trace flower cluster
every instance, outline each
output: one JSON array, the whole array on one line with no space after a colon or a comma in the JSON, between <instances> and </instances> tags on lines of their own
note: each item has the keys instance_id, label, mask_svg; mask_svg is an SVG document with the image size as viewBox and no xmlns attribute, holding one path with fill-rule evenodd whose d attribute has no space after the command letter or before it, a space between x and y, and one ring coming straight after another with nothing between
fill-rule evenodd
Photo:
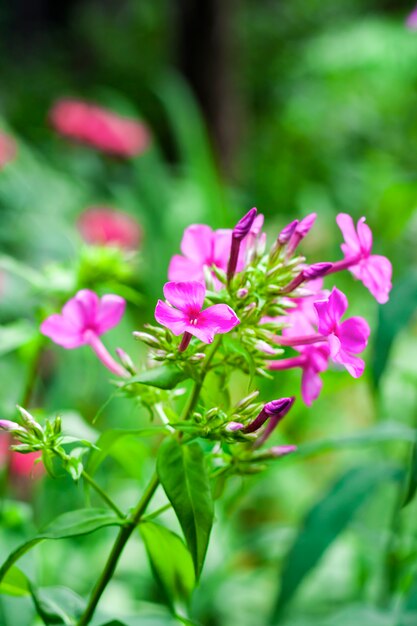
<instances>
[{"instance_id":1,"label":"flower cluster","mask_svg":"<svg viewBox=\"0 0 417 626\"><path fill-rule=\"evenodd\" d=\"M360 355L366 348L370 333L368 323L360 316L347 317L348 299L335 285L330 292L323 285L324 278L346 269L364 284L379 303L387 302L391 286L391 263L384 257L372 254L372 234L363 217L355 225L350 215L340 214L336 218L344 239L341 246L344 258L334 262L321 262L308 265L305 258L298 254L298 248L315 223L316 215L310 214L300 221L294 220L279 233L269 250L266 249L266 234L262 232L263 218L254 207L232 229L212 230L209 226L197 224L186 228L181 243L182 254L172 257L163 291L165 300L157 301L154 317L160 326L147 325L146 332L135 332L135 337L149 346L150 377L155 360L175 372L174 381L193 377L199 390L210 370L224 377L233 369L270 378L275 372L296 368L302 371L301 396L307 406L316 400L322 388L321 375L332 363L357 378L362 375L365 365ZM144 396L140 374L129 356L118 348L119 363L109 353L99 337L120 322L126 303L117 295L104 295L101 299L92 291L82 290L66 303L61 314L53 314L42 323L41 332L68 350L88 344L111 372L125 381L118 383L125 392ZM236 406L191 406L185 420L173 418L168 424L170 428L210 439L249 444L250 454L255 454L293 405L295 397L278 399L262 404L251 394ZM293 451L292 447L276 448L267 453L275 457ZM161 398L155 390L153 400L159 407Z\"/></svg>"}]
</instances>

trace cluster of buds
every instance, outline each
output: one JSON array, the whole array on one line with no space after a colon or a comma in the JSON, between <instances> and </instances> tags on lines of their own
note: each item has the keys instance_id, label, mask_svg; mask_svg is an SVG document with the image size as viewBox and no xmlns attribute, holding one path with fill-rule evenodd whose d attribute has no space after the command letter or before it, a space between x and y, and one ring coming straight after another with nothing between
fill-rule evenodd
<instances>
[{"instance_id":1,"label":"cluster of buds","mask_svg":"<svg viewBox=\"0 0 417 626\"><path fill-rule=\"evenodd\" d=\"M28 454L35 452L42 453L34 463L42 461L45 468L53 478L56 474L53 461L59 459L62 467L69 473L74 480L78 480L83 472L83 466L81 460L82 455L88 450L87 444L84 440L81 447L75 447L68 454L62 445L77 442L78 438L63 436L61 417L57 416L52 420L46 419L43 426L25 409L17 406L20 416L20 423L8 420L0 420L0 430L10 435L16 443L11 445L10 449L19 453Z\"/></svg>"}]
</instances>

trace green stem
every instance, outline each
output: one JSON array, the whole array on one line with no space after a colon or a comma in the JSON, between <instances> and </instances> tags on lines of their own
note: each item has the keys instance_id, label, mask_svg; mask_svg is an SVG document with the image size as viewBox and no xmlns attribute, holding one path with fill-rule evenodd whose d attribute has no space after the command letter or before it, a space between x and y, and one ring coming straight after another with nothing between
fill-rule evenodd
<instances>
[{"instance_id":1,"label":"green stem","mask_svg":"<svg viewBox=\"0 0 417 626\"><path fill-rule=\"evenodd\" d=\"M163 506L150 513L142 518L142 521L149 521L156 518L157 517L172 507L171 503L168 503Z\"/></svg>"},{"instance_id":2,"label":"green stem","mask_svg":"<svg viewBox=\"0 0 417 626\"><path fill-rule=\"evenodd\" d=\"M102 596L115 571L119 559L125 546L136 527L139 523L159 484L159 480L158 475L154 474L136 508L127 522L120 530L103 571L93 590L85 611L78 622L77 626L87 626L89 623Z\"/></svg>"},{"instance_id":3,"label":"green stem","mask_svg":"<svg viewBox=\"0 0 417 626\"><path fill-rule=\"evenodd\" d=\"M198 401L205 377L209 369L212 360L220 344L221 337L217 336L214 340L211 347L208 351L205 359L204 359L200 374L199 380L195 382L195 384L191 394L184 408L180 421L185 421L189 419Z\"/></svg>"},{"instance_id":4,"label":"green stem","mask_svg":"<svg viewBox=\"0 0 417 626\"><path fill-rule=\"evenodd\" d=\"M84 469L81 474L83 478L100 496L106 503L116 514L120 518L125 520L126 516L96 482Z\"/></svg>"}]
</instances>

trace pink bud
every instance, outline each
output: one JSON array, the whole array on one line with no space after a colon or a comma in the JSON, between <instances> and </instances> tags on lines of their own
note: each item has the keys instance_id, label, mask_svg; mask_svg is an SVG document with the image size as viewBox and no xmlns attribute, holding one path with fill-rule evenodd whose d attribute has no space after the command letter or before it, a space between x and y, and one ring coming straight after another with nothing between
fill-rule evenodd
<instances>
[{"instance_id":1,"label":"pink bud","mask_svg":"<svg viewBox=\"0 0 417 626\"><path fill-rule=\"evenodd\" d=\"M233 421L232 421L228 423L225 428L226 431L233 432L241 430L245 426L241 423Z\"/></svg>"}]
</instances>

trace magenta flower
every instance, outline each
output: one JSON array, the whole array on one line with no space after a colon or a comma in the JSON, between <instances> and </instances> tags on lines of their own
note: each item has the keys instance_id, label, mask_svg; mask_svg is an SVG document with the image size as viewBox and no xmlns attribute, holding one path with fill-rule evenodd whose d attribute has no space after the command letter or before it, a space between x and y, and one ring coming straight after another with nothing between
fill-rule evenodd
<instances>
[{"instance_id":1,"label":"magenta flower","mask_svg":"<svg viewBox=\"0 0 417 626\"><path fill-rule=\"evenodd\" d=\"M314 306L317 312L318 318L318 330L322 337L327 337L330 350L330 355L334 362L338 363L344 366L351 375L356 378L362 375L364 368L364 361L355 355L362 352L366 347L370 333L370 329L366 320L360 317L352 317L347 319L340 323L340 320L346 311L348 304L346 296L336 288L333 289L328 299L315 302Z\"/></svg>"},{"instance_id":2,"label":"magenta flower","mask_svg":"<svg viewBox=\"0 0 417 626\"><path fill-rule=\"evenodd\" d=\"M83 239L89 244L107 246L113 246L125 250L134 250L138 248L142 235L140 226L131 216L122 212L106 207L92 207L85 210L78 219L77 225Z\"/></svg>"},{"instance_id":3,"label":"magenta flower","mask_svg":"<svg viewBox=\"0 0 417 626\"><path fill-rule=\"evenodd\" d=\"M347 214L342 213L337 216L336 220L345 240L341 247L345 257L343 261L336 262L328 273L332 273L344 269L348 269L357 279L361 280L378 302L382 304L387 302L392 285L391 281L392 271L392 266L389 260L383 256L371 254L372 246L372 233L365 221L364 217L360 218L357 224L356 231L352 217Z\"/></svg>"},{"instance_id":4,"label":"magenta flower","mask_svg":"<svg viewBox=\"0 0 417 626\"><path fill-rule=\"evenodd\" d=\"M103 152L120 157L129 158L141 154L150 146L150 132L144 124L136 120L123 117L113 112L90 103L74 99L62 99L55 103L50 112L50 119L53 126L60 134L76 141L97 149Z\"/></svg>"},{"instance_id":5,"label":"magenta flower","mask_svg":"<svg viewBox=\"0 0 417 626\"><path fill-rule=\"evenodd\" d=\"M292 369L298 367L302 369L302 373L301 392L304 403L309 406L317 399L321 391L323 384L319 374L327 369L330 353L329 346L325 343L319 343L321 344L300 346L297 349L301 352L299 356L282 359L269 363L268 368L273 371Z\"/></svg>"},{"instance_id":6,"label":"magenta flower","mask_svg":"<svg viewBox=\"0 0 417 626\"><path fill-rule=\"evenodd\" d=\"M61 314L53 314L44 321L41 326L41 332L50 338L57 344L67 349L71 349L86 345L90 346L105 366L116 375L125 377L127 374L124 368L115 361L108 352L99 337L118 324L123 316L125 308L125 300L119 296L108 294L100 298L92 291L86 289L80 291L64 305Z\"/></svg>"},{"instance_id":7,"label":"magenta flower","mask_svg":"<svg viewBox=\"0 0 417 626\"><path fill-rule=\"evenodd\" d=\"M188 282L169 282L164 285L164 293L167 303L159 300L155 310L155 318L160 324L170 329L173 334L177 336L184 334L179 350L184 351L189 343L192 335L196 336L199 340L205 343L212 343L215 335L229 332L240 322L233 310L225 304L216 304L202 310L206 291L205 286L196 281Z\"/></svg>"},{"instance_id":8,"label":"magenta flower","mask_svg":"<svg viewBox=\"0 0 417 626\"><path fill-rule=\"evenodd\" d=\"M204 268L211 268L213 265L226 272L229 257L232 234L232 230L228 229L221 229L214 231L208 226L200 224L194 224L185 229L181 244L182 255L174 255L171 260L168 271L168 276L170 281L198 281L205 284ZM239 258L239 267L243 268L243 256ZM213 275L213 279L217 287L220 288L220 284Z\"/></svg>"}]
</instances>

